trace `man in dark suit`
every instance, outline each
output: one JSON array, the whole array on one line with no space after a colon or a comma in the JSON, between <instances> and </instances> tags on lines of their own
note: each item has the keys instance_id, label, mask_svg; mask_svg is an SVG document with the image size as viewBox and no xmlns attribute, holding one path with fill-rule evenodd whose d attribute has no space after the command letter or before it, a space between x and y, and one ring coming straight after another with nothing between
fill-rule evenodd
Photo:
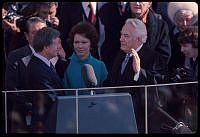
<instances>
[{"instance_id":1,"label":"man in dark suit","mask_svg":"<svg viewBox=\"0 0 200 137\"><path fill-rule=\"evenodd\" d=\"M117 4L116 4L109 2L91 2L92 6L93 6L94 16L94 20L92 23L96 28L99 33L100 37L100 40L98 44L98 47L92 51L92 55L98 59L101 59L105 63L108 70L112 64L114 58L116 54L119 50L120 48L120 44L119 40L120 36L120 15L118 9L119 11ZM71 56L73 51L66 42L67 37L70 30L74 25L81 21L89 21L90 12L89 3L90 2L65 2L61 4L60 14L59 18L60 16L59 30L61 34L62 45L66 53L67 58Z\"/></svg>"},{"instance_id":2,"label":"man in dark suit","mask_svg":"<svg viewBox=\"0 0 200 137\"><path fill-rule=\"evenodd\" d=\"M24 33L29 43L29 45L27 45L21 48L15 50L10 53L7 62L6 66L5 83L5 90L20 90L25 89L26 82L25 79L25 73L26 67L30 59L31 55L35 52L32 46L33 38L34 33L40 29L44 27L46 27L46 25L45 21L44 21L38 17L33 17L29 19L28 19L25 27L25 31ZM21 132L26 132L25 127L26 129L27 124L25 118L23 116L26 112L28 99L23 92L13 93L8 94L8 102L9 102L7 107L9 116L12 116L9 114L14 113L14 112L19 114L20 117L21 115L22 121L17 123L13 122L15 121L15 117L9 117L8 126L8 132L15 132L15 133L21 130ZM10 123L12 120L12 124Z\"/></svg>"},{"instance_id":3,"label":"man in dark suit","mask_svg":"<svg viewBox=\"0 0 200 137\"><path fill-rule=\"evenodd\" d=\"M169 62L169 60L171 56L171 46L170 42L168 26L166 22L162 19L161 15L155 13L151 8L152 2L129 2L130 6L129 11L126 12L124 16L124 23L127 18L137 18L141 20L146 26L147 32L148 37L146 42L143 45L149 47L162 55L166 58L166 62Z\"/></svg>"},{"instance_id":4,"label":"man in dark suit","mask_svg":"<svg viewBox=\"0 0 200 137\"><path fill-rule=\"evenodd\" d=\"M45 92L33 92L32 95L32 101L33 107L32 112L32 122L31 124L32 128L31 132L52 132L50 129L55 126L51 124L47 124L47 122L52 122L47 118L50 110L51 110L52 104L56 101L56 97L60 95L64 95L64 91L55 91L55 89L64 89L62 81L59 76L58 76L54 67L49 60L58 55L59 48L61 47L61 42L59 37L60 33L56 30L52 28L48 27L45 27L36 32L34 36L33 45L35 52L30 61L27 67L26 79L28 84L27 85L27 89L34 90L42 90L46 89L49 91Z\"/></svg>"},{"instance_id":5,"label":"man in dark suit","mask_svg":"<svg viewBox=\"0 0 200 137\"><path fill-rule=\"evenodd\" d=\"M119 53L116 57L110 75L109 73L107 84L110 86L128 86L139 85L156 84L155 78L155 74L163 74L167 71L165 59L161 55L150 48L142 45L147 41L147 34L146 27L144 23L138 19L128 19L122 29L121 34L120 43L121 41L121 49ZM137 125L139 133L144 133L144 89L135 88L129 91L132 96L134 105L134 109L136 117ZM156 90L155 92L148 92L148 101L150 105L149 109L151 110L155 105L158 98L154 98L157 96ZM149 124L149 128L151 128L151 124Z\"/></svg>"},{"instance_id":6,"label":"man in dark suit","mask_svg":"<svg viewBox=\"0 0 200 137\"><path fill-rule=\"evenodd\" d=\"M6 67L6 78L5 84L6 90L18 90L23 89L23 86L24 78L23 76L25 68L24 70L25 65L27 65L25 57L32 54L34 52L35 52L32 46L33 38L35 32L44 27L46 27L46 23L41 18L37 17L33 17L28 20L27 21L26 25L24 30L25 30L24 34L26 38L29 43L30 44L23 47L13 51L9 54L8 61Z\"/></svg>"}]
</instances>

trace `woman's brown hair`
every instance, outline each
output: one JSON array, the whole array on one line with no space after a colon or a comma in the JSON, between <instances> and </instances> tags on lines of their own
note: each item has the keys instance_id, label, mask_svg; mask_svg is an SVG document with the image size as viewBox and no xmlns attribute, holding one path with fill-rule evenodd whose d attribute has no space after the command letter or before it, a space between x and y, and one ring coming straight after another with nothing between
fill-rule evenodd
<instances>
[{"instance_id":1,"label":"woman's brown hair","mask_svg":"<svg viewBox=\"0 0 200 137\"><path fill-rule=\"evenodd\" d=\"M182 32L181 31L178 37L178 43L182 44L191 43L193 48L198 48L198 26L192 26L188 27L185 31Z\"/></svg>"},{"instance_id":2,"label":"woman's brown hair","mask_svg":"<svg viewBox=\"0 0 200 137\"><path fill-rule=\"evenodd\" d=\"M78 23L72 27L71 31L69 33L67 40L67 42L72 49L73 47L74 38L75 34L79 34L85 37L90 40L91 44L91 49L96 46L97 46L97 45L99 41L99 37L98 33L96 29L91 23L87 22L80 22Z\"/></svg>"}]
</instances>

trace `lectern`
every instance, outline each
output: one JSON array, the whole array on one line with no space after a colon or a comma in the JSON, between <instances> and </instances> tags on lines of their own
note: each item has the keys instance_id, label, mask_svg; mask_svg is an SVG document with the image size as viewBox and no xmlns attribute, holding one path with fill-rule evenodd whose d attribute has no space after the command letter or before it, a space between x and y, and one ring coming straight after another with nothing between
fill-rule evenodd
<instances>
[{"instance_id":1,"label":"lectern","mask_svg":"<svg viewBox=\"0 0 200 137\"><path fill-rule=\"evenodd\" d=\"M55 113L51 116L54 116L53 120L55 120L54 131L57 133L114 133L138 133L137 127L131 95L128 93L112 93L108 94L85 95L79 95L77 99L76 96L60 96L57 101L51 113Z\"/></svg>"}]
</instances>

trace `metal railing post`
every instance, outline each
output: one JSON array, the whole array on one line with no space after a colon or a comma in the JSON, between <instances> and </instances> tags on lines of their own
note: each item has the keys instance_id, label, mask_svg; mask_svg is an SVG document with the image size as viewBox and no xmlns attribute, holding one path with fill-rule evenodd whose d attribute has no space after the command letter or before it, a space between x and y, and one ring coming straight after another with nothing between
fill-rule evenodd
<instances>
[{"instance_id":1,"label":"metal railing post","mask_svg":"<svg viewBox=\"0 0 200 137\"><path fill-rule=\"evenodd\" d=\"M148 123L147 114L148 116L147 112L148 108L147 110L147 101L148 103L147 96L147 86L145 86L145 133L148 134Z\"/></svg>"},{"instance_id":2,"label":"metal railing post","mask_svg":"<svg viewBox=\"0 0 200 137\"><path fill-rule=\"evenodd\" d=\"M79 129L78 124L78 88L76 91L76 131L77 135L79 132L78 127Z\"/></svg>"},{"instance_id":3,"label":"metal railing post","mask_svg":"<svg viewBox=\"0 0 200 137\"><path fill-rule=\"evenodd\" d=\"M5 132L7 135L8 130L7 132L7 126L8 128L7 123L7 92L5 92Z\"/></svg>"}]
</instances>

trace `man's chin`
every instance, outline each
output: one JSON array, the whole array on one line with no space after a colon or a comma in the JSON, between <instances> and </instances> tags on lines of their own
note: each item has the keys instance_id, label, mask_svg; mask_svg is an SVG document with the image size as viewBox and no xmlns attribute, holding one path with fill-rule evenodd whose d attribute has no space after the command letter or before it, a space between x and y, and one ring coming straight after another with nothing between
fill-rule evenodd
<instances>
[{"instance_id":1,"label":"man's chin","mask_svg":"<svg viewBox=\"0 0 200 137\"><path fill-rule=\"evenodd\" d=\"M141 12L137 12L133 14L134 17L140 19L142 15Z\"/></svg>"},{"instance_id":2,"label":"man's chin","mask_svg":"<svg viewBox=\"0 0 200 137\"><path fill-rule=\"evenodd\" d=\"M128 53L128 50L124 48L120 48L123 52Z\"/></svg>"},{"instance_id":3,"label":"man's chin","mask_svg":"<svg viewBox=\"0 0 200 137\"><path fill-rule=\"evenodd\" d=\"M123 52L125 49L126 48L120 47L120 48Z\"/></svg>"}]
</instances>

